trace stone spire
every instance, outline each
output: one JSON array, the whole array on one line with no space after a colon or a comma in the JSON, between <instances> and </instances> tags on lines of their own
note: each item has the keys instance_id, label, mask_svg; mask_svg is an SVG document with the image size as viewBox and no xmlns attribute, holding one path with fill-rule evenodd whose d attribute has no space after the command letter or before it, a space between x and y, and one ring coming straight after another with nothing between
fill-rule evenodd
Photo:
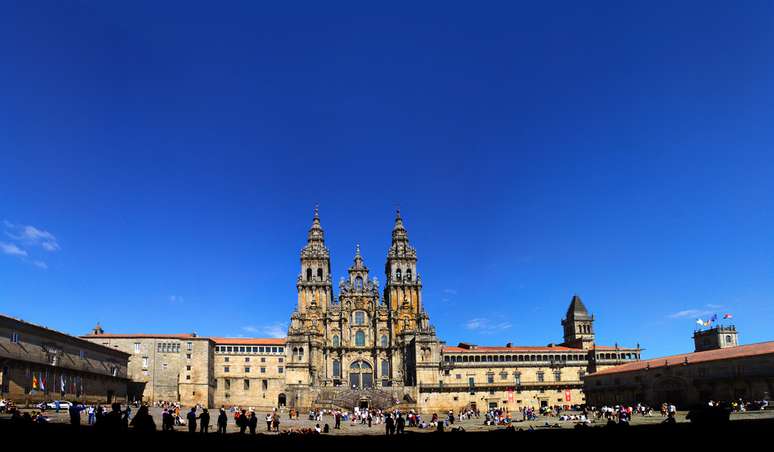
<instances>
[{"instance_id":1,"label":"stone spire","mask_svg":"<svg viewBox=\"0 0 774 452\"><path fill-rule=\"evenodd\" d=\"M397 241L402 241L407 242L408 240L407 232L404 226L401 214L399 209L396 209L396 215L395 222L392 233L392 240L394 244Z\"/></svg>"},{"instance_id":2,"label":"stone spire","mask_svg":"<svg viewBox=\"0 0 774 452\"><path fill-rule=\"evenodd\" d=\"M319 213L319 206L315 205L314 214L312 225L308 233L308 242L317 241L324 242L324 232L320 222Z\"/></svg>"},{"instance_id":3,"label":"stone spire","mask_svg":"<svg viewBox=\"0 0 774 452\"><path fill-rule=\"evenodd\" d=\"M590 320L591 318L587 309L580 297L575 293L572 298L566 314L566 319L571 320Z\"/></svg>"},{"instance_id":4,"label":"stone spire","mask_svg":"<svg viewBox=\"0 0 774 452\"><path fill-rule=\"evenodd\" d=\"M350 269L350 270L355 269L366 269L363 259L361 255L359 243L356 246L356 252L353 261L353 265Z\"/></svg>"}]
</instances>

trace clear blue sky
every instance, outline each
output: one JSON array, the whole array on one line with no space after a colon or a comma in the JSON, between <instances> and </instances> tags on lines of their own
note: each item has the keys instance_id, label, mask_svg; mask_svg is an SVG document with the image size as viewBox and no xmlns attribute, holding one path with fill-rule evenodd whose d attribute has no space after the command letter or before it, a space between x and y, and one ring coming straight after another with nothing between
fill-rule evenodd
<instances>
[{"instance_id":1,"label":"clear blue sky","mask_svg":"<svg viewBox=\"0 0 774 452\"><path fill-rule=\"evenodd\" d=\"M580 294L595 316L599 343L642 344L648 357L689 350L696 316L732 312L743 342L770 340L774 314L774 70L774 5L770 2L551 2L539 7L522 3L414 2L372 5L361 2L3 2L0 15L0 311L78 335L100 321L107 331L262 336L282 331L296 303L295 279L314 205L319 203L336 282L350 264L358 242L367 264L381 281L395 208L399 204L418 254L426 307L443 340L536 345L562 341L560 321L574 292Z\"/></svg>"}]
</instances>

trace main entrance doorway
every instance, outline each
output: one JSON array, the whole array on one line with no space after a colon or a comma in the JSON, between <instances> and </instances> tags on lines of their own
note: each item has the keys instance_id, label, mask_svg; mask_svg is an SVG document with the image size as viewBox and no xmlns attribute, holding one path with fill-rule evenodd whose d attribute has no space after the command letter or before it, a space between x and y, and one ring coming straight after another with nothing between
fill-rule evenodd
<instances>
[{"instance_id":1,"label":"main entrance doorway","mask_svg":"<svg viewBox=\"0 0 774 452\"><path fill-rule=\"evenodd\" d=\"M364 409L366 409L366 411L369 407L369 401L366 399L362 399L359 401L359 405L358 405L361 410Z\"/></svg>"}]
</instances>

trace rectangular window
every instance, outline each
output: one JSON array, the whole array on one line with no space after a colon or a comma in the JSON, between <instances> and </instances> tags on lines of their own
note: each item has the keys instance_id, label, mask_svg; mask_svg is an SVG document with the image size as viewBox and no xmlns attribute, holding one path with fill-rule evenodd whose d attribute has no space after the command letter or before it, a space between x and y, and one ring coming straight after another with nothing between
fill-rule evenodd
<instances>
[{"instance_id":1,"label":"rectangular window","mask_svg":"<svg viewBox=\"0 0 774 452\"><path fill-rule=\"evenodd\" d=\"M262 347L259 347L259 353L264 353L264 347L260 346Z\"/></svg>"},{"instance_id":2,"label":"rectangular window","mask_svg":"<svg viewBox=\"0 0 774 452\"><path fill-rule=\"evenodd\" d=\"M278 350L279 353L284 353L284 349L283 347L279 347Z\"/></svg>"},{"instance_id":3,"label":"rectangular window","mask_svg":"<svg viewBox=\"0 0 774 452\"><path fill-rule=\"evenodd\" d=\"M266 362L266 358L264 357L261 358L261 363L265 363Z\"/></svg>"},{"instance_id":4,"label":"rectangular window","mask_svg":"<svg viewBox=\"0 0 774 452\"><path fill-rule=\"evenodd\" d=\"M239 351L240 353L244 353L245 351L245 347L241 346L243 347L239 347Z\"/></svg>"},{"instance_id":5,"label":"rectangular window","mask_svg":"<svg viewBox=\"0 0 774 452\"><path fill-rule=\"evenodd\" d=\"M147 369L148 367L148 357L143 357L142 360L142 365L143 369Z\"/></svg>"},{"instance_id":6,"label":"rectangular window","mask_svg":"<svg viewBox=\"0 0 774 452\"><path fill-rule=\"evenodd\" d=\"M544 382L544 372L542 371L538 371L537 374L537 381L540 382Z\"/></svg>"},{"instance_id":7,"label":"rectangular window","mask_svg":"<svg viewBox=\"0 0 774 452\"><path fill-rule=\"evenodd\" d=\"M249 357L245 357L244 360L247 364L248 363L250 362L250 358Z\"/></svg>"},{"instance_id":8,"label":"rectangular window","mask_svg":"<svg viewBox=\"0 0 774 452\"><path fill-rule=\"evenodd\" d=\"M279 359L278 357L278 362L280 363L284 362L284 358L280 357Z\"/></svg>"},{"instance_id":9,"label":"rectangular window","mask_svg":"<svg viewBox=\"0 0 774 452\"><path fill-rule=\"evenodd\" d=\"M554 378L557 382L561 381L561 371L558 371L558 370L554 372Z\"/></svg>"},{"instance_id":10,"label":"rectangular window","mask_svg":"<svg viewBox=\"0 0 774 452\"><path fill-rule=\"evenodd\" d=\"M249 390L250 388L250 381L249 379L245 379L244 382L244 390Z\"/></svg>"},{"instance_id":11,"label":"rectangular window","mask_svg":"<svg viewBox=\"0 0 774 452\"><path fill-rule=\"evenodd\" d=\"M494 382L494 374L487 374L487 383L489 384L493 384Z\"/></svg>"},{"instance_id":12,"label":"rectangular window","mask_svg":"<svg viewBox=\"0 0 774 452\"><path fill-rule=\"evenodd\" d=\"M227 356L225 357L224 358L224 362L229 362L230 358Z\"/></svg>"},{"instance_id":13,"label":"rectangular window","mask_svg":"<svg viewBox=\"0 0 774 452\"><path fill-rule=\"evenodd\" d=\"M141 349L141 343L137 342L138 343L134 343L134 353L140 353Z\"/></svg>"},{"instance_id":14,"label":"rectangular window","mask_svg":"<svg viewBox=\"0 0 774 452\"><path fill-rule=\"evenodd\" d=\"M228 379L224 379L224 386L226 390L230 390L230 380Z\"/></svg>"},{"instance_id":15,"label":"rectangular window","mask_svg":"<svg viewBox=\"0 0 774 452\"><path fill-rule=\"evenodd\" d=\"M261 367L260 369L260 373L266 373L266 369L265 367Z\"/></svg>"},{"instance_id":16,"label":"rectangular window","mask_svg":"<svg viewBox=\"0 0 774 452\"><path fill-rule=\"evenodd\" d=\"M272 347L272 348L271 352L273 353L277 353L277 347Z\"/></svg>"},{"instance_id":17,"label":"rectangular window","mask_svg":"<svg viewBox=\"0 0 774 452\"><path fill-rule=\"evenodd\" d=\"M263 381L262 379L262 390L266 391L267 389L268 391L268 380L264 379Z\"/></svg>"},{"instance_id":18,"label":"rectangular window","mask_svg":"<svg viewBox=\"0 0 774 452\"><path fill-rule=\"evenodd\" d=\"M187 371L190 371L191 369L191 365L187 365L186 368Z\"/></svg>"},{"instance_id":19,"label":"rectangular window","mask_svg":"<svg viewBox=\"0 0 774 452\"><path fill-rule=\"evenodd\" d=\"M247 365L244 369L245 374L246 373L250 373L250 369L252 369L248 366Z\"/></svg>"},{"instance_id":20,"label":"rectangular window","mask_svg":"<svg viewBox=\"0 0 774 452\"><path fill-rule=\"evenodd\" d=\"M87 351L81 350L79 351L79 355L81 359L85 359L87 355L86 352Z\"/></svg>"},{"instance_id":21,"label":"rectangular window","mask_svg":"<svg viewBox=\"0 0 774 452\"><path fill-rule=\"evenodd\" d=\"M224 373L229 373L230 369L229 366L224 366Z\"/></svg>"},{"instance_id":22,"label":"rectangular window","mask_svg":"<svg viewBox=\"0 0 774 452\"><path fill-rule=\"evenodd\" d=\"M192 342L187 342L187 350L190 351L192 350Z\"/></svg>"},{"instance_id":23,"label":"rectangular window","mask_svg":"<svg viewBox=\"0 0 774 452\"><path fill-rule=\"evenodd\" d=\"M20 341L20 337L18 333L16 332L12 332L11 335L11 343L16 343L17 345Z\"/></svg>"},{"instance_id":24,"label":"rectangular window","mask_svg":"<svg viewBox=\"0 0 774 452\"><path fill-rule=\"evenodd\" d=\"M190 380L191 378L191 376L190 375L186 375L186 380Z\"/></svg>"},{"instance_id":25,"label":"rectangular window","mask_svg":"<svg viewBox=\"0 0 774 452\"><path fill-rule=\"evenodd\" d=\"M189 360L190 360L192 355L190 354L186 354L186 359Z\"/></svg>"},{"instance_id":26,"label":"rectangular window","mask_svg":"<svg viewBox=\"0 0 774 452\"><path fill-rule=\"evenodd\" d=\"M284 372L284 368L282 367L278 367L278 371L280 374Z\"/></svg>"}]
</instances>

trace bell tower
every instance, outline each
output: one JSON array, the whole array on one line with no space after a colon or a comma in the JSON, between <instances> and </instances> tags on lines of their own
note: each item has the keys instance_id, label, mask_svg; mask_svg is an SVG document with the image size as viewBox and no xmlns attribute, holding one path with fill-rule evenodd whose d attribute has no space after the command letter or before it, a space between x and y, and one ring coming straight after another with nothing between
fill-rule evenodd
<instances>
[{"instance_id":1,"label":"bell tower","mask_svg":"<svg viewBox=\"0 0 774 452\"><path fill-rule=\"evenodd\" d=\"M578 295L576 293L572 299L564 320L562 320L562 324L564 331L564 345L569 347L580 348L587 350L593 347L595 340L595 336L593 327L594 317L588 313L587 309Z\"/></svg>"},{"instance_id":2,"label":"bell tower","mask_svg":"<svg viewBox=\"0 0 774 452\"><path fill-rule=\"evenodd\" d=\"M307 243L301 251L301 272L297 279L298 303L298 312L303 313L313 310L327 311L328 306L332 300L332 287L330 271L330 254L324 242L324 232L320 223L318 207L315 207L312 225L309 230Z\"/></svg>"},{"instance_id":3,"label":"bell tower","mask_svg":"<svg viewBox=\"0 0 774 452\"><path fill-rule=\"evenodd\" d=\"M410 245L407 233L399 210L397 210L392 234L392 241L388 252L385 270L387 282L385 288L384 298L390 310L394 313L393 317L399 317L399 320L395 326L396 332L409 328L415 329L419 314L422 310L422 301L421 294L422 286L421 279L417 271L417 258L415 249ZM399 312L403 315L395 316Z\"/></svg>"}]
</instances>

